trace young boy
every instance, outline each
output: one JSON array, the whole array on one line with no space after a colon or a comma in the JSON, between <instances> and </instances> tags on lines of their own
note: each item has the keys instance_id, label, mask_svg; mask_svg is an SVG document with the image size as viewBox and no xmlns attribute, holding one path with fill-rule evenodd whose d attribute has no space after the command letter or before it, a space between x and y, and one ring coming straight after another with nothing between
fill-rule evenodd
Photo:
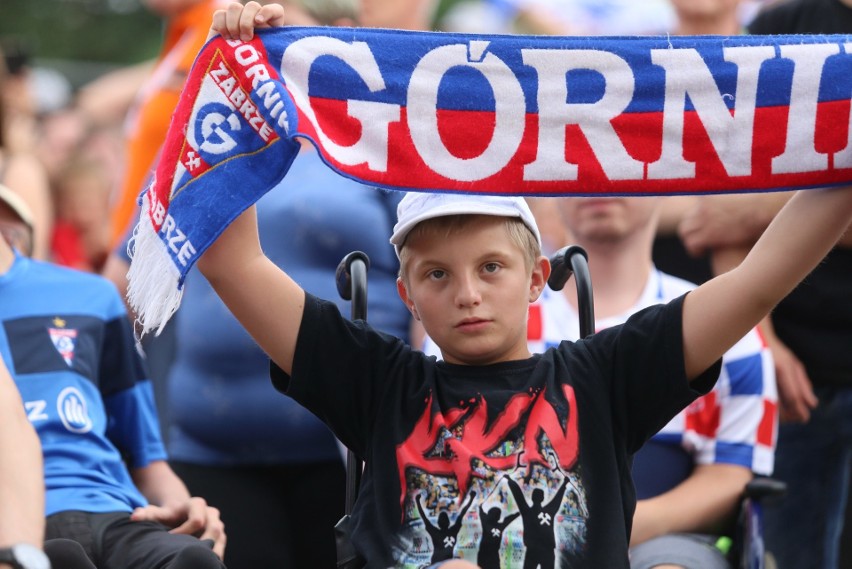
<instances>
[{"instance_id":1,"label":"young boy","mask_svg":"<svg viewBox=\"0 0 852 569\"><path fill-rule=\"evenodd\" d=\"M471 566L434 553L451 548L455 559L475 560L483 542L480 512L498 510L501 521L521 511L503 530L498 566L625 568L635 496L630 477L630 456L684 406L712 387L719 373L719 359L813 268L843 233L852 215L852 191L815 189L795 196L740 267L665 305L654 306L581 342L565 342L541 355L531 355L526 344L528 304L538 298L550 271L531 212L521 198L411 193L401 201L392 240L401 261L398 289L402 300L440 348L444 362L437 362L394 338L343 318L333 305L309 295L265 257L259 245L253 208L234 222L199 260L199 268L236 316L271 358L273 382L328 423L341 440L366 461L366 470L353 517L353 542L370 567ZM213 29L229 38L250 39L253 25L275 25L277 15L251 4L215 15ZM460 511L465 511L459 532L447 532L440 544L433 544L417 504L431 525L455 528Z\"/></svg>"}]
</instances>

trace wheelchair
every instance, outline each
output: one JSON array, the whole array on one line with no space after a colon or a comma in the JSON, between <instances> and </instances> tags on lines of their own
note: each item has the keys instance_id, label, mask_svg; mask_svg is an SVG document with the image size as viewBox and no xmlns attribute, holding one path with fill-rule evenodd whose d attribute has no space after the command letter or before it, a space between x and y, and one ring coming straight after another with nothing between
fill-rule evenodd
<instances>
[{"instance_id":1,"label":"wheelchair","mask_svg":"<svg viewBox=\"0 0 852 569\"><path fill-rule=\"evenodd\" d=\"M757 477L746 485L743 498L737 520L730 558L734 569L776 569L774 557L766 548L763 537L763 512L765 507L770 507L774 503L783 498L787 490L786 483L770 477Z\"/></svg>"},{"instance_id":2,"label":"wheelchair","mask_svg":"<svg viewBox=\"0 0 852 569\"><path fill-rule=\"evenodd\" d=\"M732 569L776 569L773 556L766 549L763 537L763 509L786 494L786 483L768 477L757 477L746 485L732 534L728 556ZM592 285L588 265L588 255L581 246L570 245L561 249L550 257L552 271L547 284L554 291L562 290L573 274L577 289L579 326L581 339L593 334L595 323ZM338 569L360 569L365 565L350 540L350 517L358 494L364 462L348 449L346 464L346 499L344 515L335 526L338 563ZM369 257L361 251L353 251L344 257L338 265L335 276L338 293L342 299L351 301L351 319L367 320L367 275L369 268Z\"/></svg>"}]
</instances>

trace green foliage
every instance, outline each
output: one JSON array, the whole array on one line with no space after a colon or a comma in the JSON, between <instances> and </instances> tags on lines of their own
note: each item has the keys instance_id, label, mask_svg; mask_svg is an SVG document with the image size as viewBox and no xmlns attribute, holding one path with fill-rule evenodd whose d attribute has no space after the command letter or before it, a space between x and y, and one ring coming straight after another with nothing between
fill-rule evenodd
<instances>
[{"instance_id":1,"label":"green foliage","mask_svg":"<svg viewBox=\"0 0 852 569\"><path fill-rule=\"evenodd\" d=\"M162 21L139 4L139 0L0 0L0 40L7 51L21 49L34 59L76 60L114 64L136 63L156 56L162 39Z\"/></svg>"}]
</instances>

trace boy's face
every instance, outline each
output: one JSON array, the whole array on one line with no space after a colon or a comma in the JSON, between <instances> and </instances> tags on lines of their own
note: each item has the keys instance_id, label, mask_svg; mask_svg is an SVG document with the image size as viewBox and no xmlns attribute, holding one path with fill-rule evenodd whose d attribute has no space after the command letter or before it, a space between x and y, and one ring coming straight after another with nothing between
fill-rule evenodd
<instances>
[{"instance_id":1,"label":"boy's face","mask_svg":"<svg viewBox=\"0 0 852 569\"><path fill-rule=\"evenodd\" d=\"M530 353L527 347L527 319L529 303L539 297L549 275L549 264L544 257L538 258L531 269L525 264L523 251L510 237L503 218L492 216L471 216L470 221L448 235L441 232L428 232L411 235L405 245L409 255L406 273L406 283L398 279L398 289L402 299L442 351L443 359L449 363L472 365L481 365L528 358Z\"/></svg>"}]
</instances>

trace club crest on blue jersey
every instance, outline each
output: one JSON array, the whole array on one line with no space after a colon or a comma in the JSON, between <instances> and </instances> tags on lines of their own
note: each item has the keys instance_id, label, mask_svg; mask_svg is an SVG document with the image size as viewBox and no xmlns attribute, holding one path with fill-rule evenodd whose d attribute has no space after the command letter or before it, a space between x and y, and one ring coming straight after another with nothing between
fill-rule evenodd
<instances>
[{"instance_id":1,"label":"club crest on blue jersey","mask_svg":"<svg viewBox=\"0 0 852 569\"><path fill-rule=\"evenodd\" d=\"M59 317L55 317L52 322L54 326L47 329L52 342L57 351L62 357L69 367L73 365L76 343L78 332L76 329L71 329L65 328L67 322Z\"/></svg>"}]
</instances>

